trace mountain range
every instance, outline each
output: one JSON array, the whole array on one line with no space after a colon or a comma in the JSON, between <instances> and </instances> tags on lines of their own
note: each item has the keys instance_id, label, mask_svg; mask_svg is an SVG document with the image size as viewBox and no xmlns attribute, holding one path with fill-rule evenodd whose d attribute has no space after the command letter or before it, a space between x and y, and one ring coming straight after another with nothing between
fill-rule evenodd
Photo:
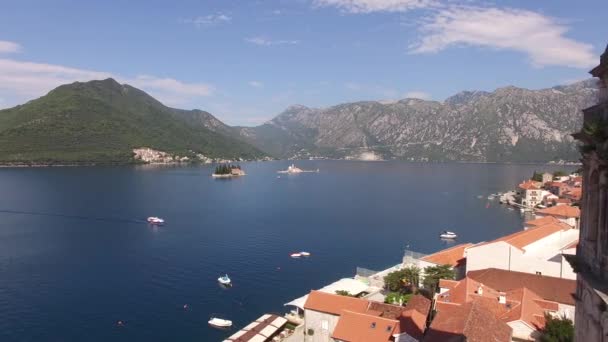
<instances>
[{"instance_id":1,"label":"mountain range","mask_svg":"<svg viewBox=\"0 0 608 342\"><path fill-rule=\"evenodd\" d=\"M388 103L373 101L347 103L321 109L298 105L292 106L276 117L263 125L251 128L241 128L237 131L242 138L260 149L281 158L297 158L320 157L366 159L401 159L421 161L535 162L542 162L562 160L576 160L580 157L570 134L578 130L582 122L582 109L596 103L598 90L595 81L590 79L572 84L539 90L530 90L511 86L498 89L492 92L476 91L464 91L448 98L444 102L430 101L410 98Z\"/></svg>"},{"instance_id":2,"label":"mountain range","mask_svg":"<svg viewBox=\"0 0 608 342\"><path fill-rule=\"evenodd\" d=\"M596 103L598 89L594 80L590 80L539 90L531 90L509 86L491 92L477 91L464 91L439 102L411 98L390 102L367 101L341 104L326 108L311 108L300 105L291 106L273 119L257 127L230 127L209 113L201 110L184 110L167 107L139 89L108 79L100 81L78 82L58 87L42 97L22 105L0 111L0 163L122 163L134 161L134 149L145 147L194 160L231 159L251 160L271 156L277 158L337 158L370 160L395 159L422 161L535 162L578 159L578 152L570 134L578 130L582 122L581 109Z\"/></svg>"}]
</instances>

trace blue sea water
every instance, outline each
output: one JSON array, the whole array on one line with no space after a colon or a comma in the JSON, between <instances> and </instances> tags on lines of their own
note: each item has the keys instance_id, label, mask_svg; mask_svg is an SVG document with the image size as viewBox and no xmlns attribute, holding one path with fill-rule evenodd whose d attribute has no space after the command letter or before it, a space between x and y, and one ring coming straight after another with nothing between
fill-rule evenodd
<instances>
[{"instance_id":1,"label":"blue sea water","mask_svg":"<svg viewBox=\"0 0 608 342\"><path fill-rule=\"evenodd\" d=\"M445 228L458 232L460 242L488 240L521 229L522 216L486 198L490 193L511 189L535 170L551 170L557 167L530 165L329 161L304 161L296 163L303 169L320 169L319 173L277 176L276 171L287 167L288 161L241 164L248 176L229 180L211 179L212 166L163 167L143 166L0 169L0 341L220 341L265 312L285 313L288 309L282 304L342 277L353 276L357 266L378 270L399 263L405 247L427 254L447 246L437 236ZM234 330L226 332L211 329L206 322L212 314L234 320ZM228 272L235 285L225 290L217 284L218 276ZM150 227L143 219L152 215L166 218L166 226ZM289 259L289 253L302 250L312 252L310 259ZM125 326L115 325L121 319Z\"/></svg>"}]
</instances>

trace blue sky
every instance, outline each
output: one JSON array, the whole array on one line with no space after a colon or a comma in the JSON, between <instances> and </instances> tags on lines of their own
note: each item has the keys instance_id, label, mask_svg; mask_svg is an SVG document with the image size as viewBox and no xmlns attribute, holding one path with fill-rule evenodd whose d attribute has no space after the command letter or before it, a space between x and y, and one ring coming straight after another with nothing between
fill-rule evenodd
<instances>
[{"instance_id":1,"label":"blue sky","mask_svg":"<svg viewBox=\"0 0 608 342\"><path fill-rule=\"evenodd\" d=\"M509 85L531 88L541 88L585 79L608 43L608 27L605 16L608 11L608 0L573 1L568 0L534 1L420 0L390 0L162 1L156 0L106 1L57 0L51 1L5 0L0 5L0 108L10 107L40 96L62 83L112 77L145 90L168 105L184 109L198 108L209 111L228 124L255 125L270 119L292 104L322 107L357 100L391 100L416 97L441 101L462 90L490 90Z\"/></svg>"}]
</instances>

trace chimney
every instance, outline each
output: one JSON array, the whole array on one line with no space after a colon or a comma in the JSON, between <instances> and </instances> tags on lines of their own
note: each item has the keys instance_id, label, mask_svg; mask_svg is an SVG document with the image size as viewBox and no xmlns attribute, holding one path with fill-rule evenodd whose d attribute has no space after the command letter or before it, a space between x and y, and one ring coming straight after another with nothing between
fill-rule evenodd
<instances>
[{"instance_id":1,"label":"chimney","mask_svg":"<svg viewBox=\"0 0 608 342\"><path fill-rule=\"evenodd\" d=\"M483 295L483 285L480 284L477 290L477 294L481 296Z\"/></svg>"},{"instance_id":2,"label":"chimney","mask_svg":"<svg viewBox=\"0 0 608 342\"><path fill-rule=\"evenodd\" d=\"M506 304L506 293L504 292L499 292L499 295L498 300L500 304Z\"/></svg>"}]
</instances>

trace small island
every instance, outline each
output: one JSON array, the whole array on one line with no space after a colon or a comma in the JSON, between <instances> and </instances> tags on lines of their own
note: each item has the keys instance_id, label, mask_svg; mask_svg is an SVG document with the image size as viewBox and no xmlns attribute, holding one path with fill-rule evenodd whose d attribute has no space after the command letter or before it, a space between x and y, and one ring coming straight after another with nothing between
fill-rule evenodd
<instances>
[{"instance_id":1,"label":"small island","mask_svg":"<svg viewBox=\"0 0 608 342\"><path fill-rule=\"evenodd\" d=\"M213 172L212 177L219 178L228 178L242 176L246 175L239 165L219 164L221 165L216 166L214 173Z\"/></svg>"}]
</instances>

